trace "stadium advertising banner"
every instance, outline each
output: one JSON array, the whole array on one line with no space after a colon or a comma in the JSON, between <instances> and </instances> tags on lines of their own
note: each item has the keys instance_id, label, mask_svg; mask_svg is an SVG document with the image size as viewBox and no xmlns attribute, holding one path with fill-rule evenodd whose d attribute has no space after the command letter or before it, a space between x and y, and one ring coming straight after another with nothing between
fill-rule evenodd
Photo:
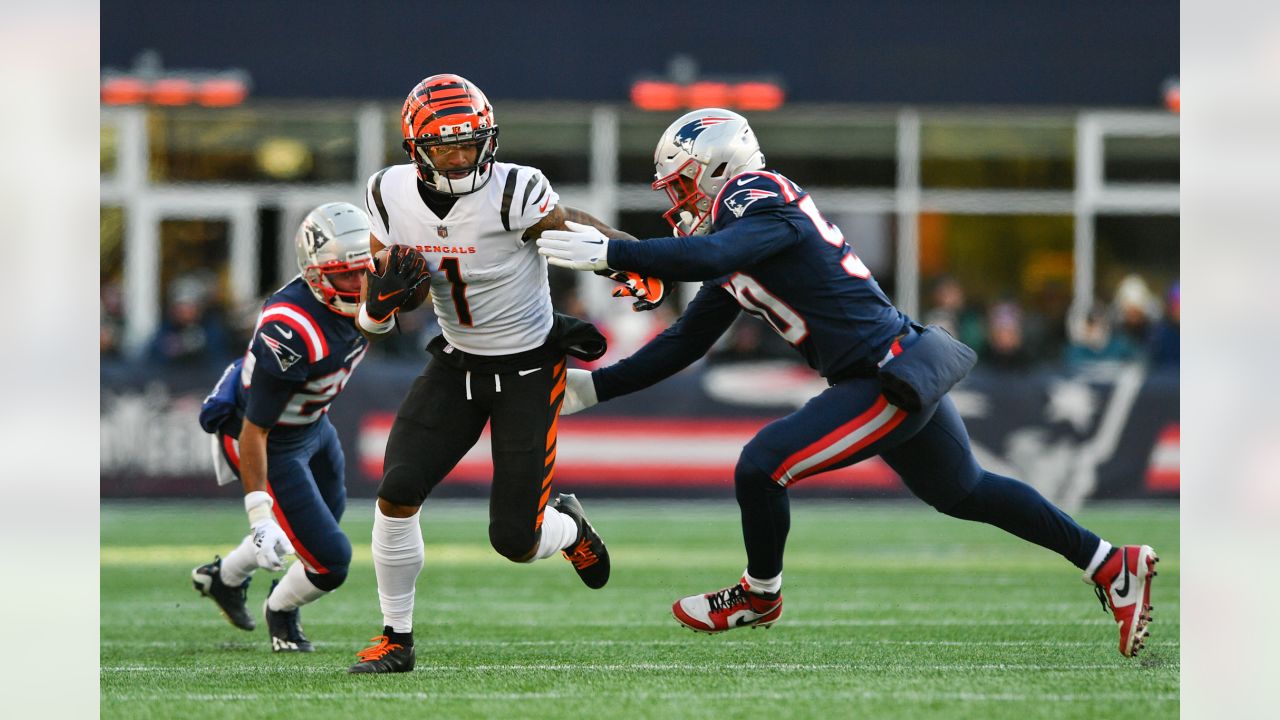
<instances>
[{"instance_id":1,"label":"stadium advertising banner","mask_svg":"<svg viewBox=\"0 0 1280 720\"><path fill-rule=\"evenodd\" d=\"M1026 480L1060 505L1071 508L1090 498L1177 497L1179 489L1179 389L1177 372L1150 374L1140 366L1114 366L1070 377L1055 373L1005 374L977 371L950 394L969 427L978 461L993 472ZM590 487L593 493L633 496L693 495L731 497L733 469L741 448L759 428L795 409L823 386L811 372L788 362L698 366L655 387L560 420L556 480L565 489ZM208 368L160 371L142 366L103 364L101 398L101 493L103 497L186 497L234 494L236 489L215 486L209 439L195 421L200 403L219 373ZM355 375L330 414L346 450L348 486L352 496L373 496L378 483L387 434L402 395L421 368L418 364L371 359ZM877 458L857 465L805 479L791 488L799 495L891 497L908 495L895 473ZM491 463L487 432L436 492L455 496L487 494Z\"/></svg>"}]
</instances>

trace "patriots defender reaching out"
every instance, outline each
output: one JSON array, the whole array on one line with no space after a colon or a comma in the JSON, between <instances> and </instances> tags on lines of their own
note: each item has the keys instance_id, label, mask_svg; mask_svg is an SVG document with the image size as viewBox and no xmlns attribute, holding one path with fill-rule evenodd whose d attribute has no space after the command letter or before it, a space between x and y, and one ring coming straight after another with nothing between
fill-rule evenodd
<instances>
[{"instance_id":1,"label":"patriots defender reaching out","mask_svg":"<svg viewBox=\"0 0 1280 720\"><path fill-rule=\"evenodd\" d=\"M369 264L370 221L362 210L346 202L324 204L307 214L294 238L300 275L266 299L246 355L229 366L202 407L200 422L213 436L213 458L220 485L240 479L251 531L233 552L191 571L195 590L215 601L228 620L239 629L254 630L255 624L245 607L251 576L256 569L282 570L286 554L298 557L270 591L263 608L274 652L310 652L313 646L302 632L298 609L338 588L347 577L352 545L339 527L346 500L344 452L326 412L366 353L368 343L354 325L363 275Z\"/></svg>"},{"instance_id":2,"label":"patriots defender reaching out","mask_svg":"<svg viewBox=\"0 0 1280 720\"><path fill-rule=\"evenodd\" d=\"M766 426L743 448L733 475L748 563L740 582L718 591L681 598L671 608L676 619L687 628L712 633L739 627L771 625L781 617L783 556L790 523L787 486L812 475L880 455L915 495L949 516L988 523L1060 554L1076 565L1120 626L1120 653L1129 658L1143 648L1151 611L1149 597L1157 556L1150 546L1114 546L1085 529L1026 484L982 469L971 452L966 429L946 391L972 367L972 352L936 328L922 328L892 305L837 227L824 219L810 196L788 178L769 170L746 119L725 109L703 109L686 114L666 129L655 151L655 189L665 189L674 207L664 215L676 230L676 237L637 242L615 239L583 225L544 233L537 245L551 263L576 270L618 270L704 283L679 320L629 358L593 372L569 370L563 415L658 383L703 355L743 309L760 318L797 349L830 386L797 411Z\"/></svg>"},{"instance_id":3,"label":"patriots defender reaching out","mask_svg":"<svg viewBox=\"0 0 1280 720\"><path fill-rule=\"evenodd\" d=\"M491 428L493 465L489 533L492 548L511 561L525 563L563 553L589 588L600 588L609 580L607 548L573 495L552 496L557 421L564 390L567 353L590 360L604 353L604 337L587 323L552 312L546 265L532 241L548 229L565 228L567 219L586 224L613 238L630 239L579 210L561 207L549 181L535 168L495 161L499 126L490 103L476 86L455 74L426 77L409 93L402 110L403 145L412 162L383 169L369 179L366 201L374 225L368 244L377 257L387 250L386 266L369 276L358 323L370 339L389 333L421 283L427 283L442 332L427 348L433 357L403 400L389 434L374 520L372 548L384 628L360 654L350 673L406 672L414 669L413 620L416 581L425 561L419 512L428 495L478 441L487 422ZM626 274L609 274L622 284L614 293L637 296L639 310L658 306L664 293L661 281Z\"/></svg>"}]
</instances>

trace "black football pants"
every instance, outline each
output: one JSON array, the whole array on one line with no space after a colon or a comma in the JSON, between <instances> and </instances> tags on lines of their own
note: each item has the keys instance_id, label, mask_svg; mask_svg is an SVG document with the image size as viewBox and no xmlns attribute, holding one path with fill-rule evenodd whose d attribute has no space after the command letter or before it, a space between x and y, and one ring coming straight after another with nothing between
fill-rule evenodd
<instances>
[{"instance_id":1,"label":"black football pants","mask_svg":"<svg viewBox=\"0 0 1280 720\"><path fill-rule=\"evenodd\" d=\"M489 535L492 545L501 555L519 563L531 559L537 550L544 510L550 494L556 453L556 425L564 394L566 374L565 358L517 361L497 372L475 372L452 367L433 357L420 377L416 378L400 407L389 435L384 461L384 473L377 495L395 505L419 506L476 443L487 421L491 424L493 474L490 501Z\"/></svg>"}]
</instances>

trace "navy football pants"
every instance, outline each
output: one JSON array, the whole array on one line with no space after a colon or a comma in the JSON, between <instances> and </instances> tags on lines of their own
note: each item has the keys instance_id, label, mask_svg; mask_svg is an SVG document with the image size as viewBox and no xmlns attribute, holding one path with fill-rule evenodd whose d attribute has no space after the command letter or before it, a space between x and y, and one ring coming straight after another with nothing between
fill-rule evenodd
<instances>
[{"instance_id":1,"label":"navy football pants","mask_svg":"<svg viewBox=\"0 0 1280 720\"><path fill-rule=\"evenodd\" d=\"M338 525L345 509L346 496L344 455L335 429L326 416L305 428L279 427L268 435L268 491L274 499L273 514L286 534L307 571L307 577L318 589L330 591L341 585L347 575L352 553L351 543ZM219 434L223 455L238 476L240 463L237 444L228 436Z\"/></svg>"},{"instance_id":2,"label":"navy football pants","mask_svg":"<svg viewBox=\"0 0 1280 720\"><path fill-rule=\"evenodd\" d=\"M952 516L991 524L1059 553L1083 570L1100 542L1097 536L1081 527L1027 484L982 470L972 452L965 426L949 397L914 414L887 403L875 378L855 378L832 385L794 413L765 426L742 450L735 472L735 491L739 503L750 575L764 580L782 573L784 547L790 524L787 486L806 477L880 455L913 493L939 511Z\"/></svg>"}]
</instances>

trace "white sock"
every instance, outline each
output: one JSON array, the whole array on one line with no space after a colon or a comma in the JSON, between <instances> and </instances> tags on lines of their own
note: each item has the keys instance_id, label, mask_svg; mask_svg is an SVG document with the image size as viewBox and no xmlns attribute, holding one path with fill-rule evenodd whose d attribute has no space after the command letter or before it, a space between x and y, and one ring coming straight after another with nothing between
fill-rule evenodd
<instances>
[{"instance_id":1,"label":"white sock","mask_svg":"<svg viewBox=\"0 0 1280 720\"><path fill-rule=\"evenodd\" d=\"M1099 545L1088 565L1084 571L1084 581L1092 585L1092 578L1111 550L1113 546L1105 540L1100 540Z\"/></svg>"},{"instance_id":2,"label":"white sock","mask_svg":"<svg viewBox=\"0 0 1280 720\"><path fill-rule=\"evenodd\" d=\"M412 631L413 612L416 580L424 564L424 544L419 520L420 512L408 518L395 518L385 515L376 505L372 536L372 552L384 625L389 626L397 633L408 633Z\"/></svg>"},{"instance_id":3,"label":"white sock","mask_svg":"<svg viewBox=\"0 0 1280 720\"><path fill-rule=\"evenodd\" d=\"M772 578L766 579L758 579L751 576L744 569L743 579L745 580L750 591L758 594L765 593L779 593L782 585L782 575L780 574Z\"/></svg>"},{"instance_id":4,"label":"white sock","mask_svg":"<svg viewBox=\"0 0 1280 720\"><path fill-rule=\"evenodd\" d=\"M268 608L273 611L292 611L329 593L316 587L306 576L306 569L301 562L295 561L290 566L279 583L271 593L267 602Z\"/></svg>"},{"instance_id":5,"label":"white sock","mask_svg":"<svg viewBox=\"0 0 1280 720\"><path fill-rule=\"evenodd\" d=\"M530 561L548 558L565 549L578 540L578 530L576 522L568 515L560 512L551 506L544 508L544 513L538 550L535 555Z\"/></svg>"},{"instance_id":6,"label":"white sock","mask_svg":"<svg viewBox=\"0 0 1280 720\"><path fill-rule=\"evenodd\" d=\"M251 534L246 536L237 548L222 559L220 574L223 583L230 586L240 586L257 568L256 550Z\"/></svg>"}]
</instances>

